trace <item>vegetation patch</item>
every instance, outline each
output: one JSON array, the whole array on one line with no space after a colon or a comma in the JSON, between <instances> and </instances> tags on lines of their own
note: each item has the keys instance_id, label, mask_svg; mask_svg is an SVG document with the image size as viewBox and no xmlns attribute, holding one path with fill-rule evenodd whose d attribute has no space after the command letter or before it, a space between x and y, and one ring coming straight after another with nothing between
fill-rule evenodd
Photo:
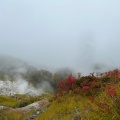
<instances>
[{"instance_id":1,"label":"vegetation patch","mask_svg":"<svg viewBox=\"0 0 120 120\"><path fill-rule=\"evenodd\" d=\"M72 75L72 74L67 77L66 80L60 81L57 86L57 91L53 98L49 107L43 114L39 116L36 120L70 120L74 119L81 120L79 119L86 120L97 120L95 119L102 120L119 120L120 118L120 70L116 69L117 70L109 71L110 72L96 74L92 73L88 76L84 76L79 79L74 78Z\"/></svg>"}]
</instances>

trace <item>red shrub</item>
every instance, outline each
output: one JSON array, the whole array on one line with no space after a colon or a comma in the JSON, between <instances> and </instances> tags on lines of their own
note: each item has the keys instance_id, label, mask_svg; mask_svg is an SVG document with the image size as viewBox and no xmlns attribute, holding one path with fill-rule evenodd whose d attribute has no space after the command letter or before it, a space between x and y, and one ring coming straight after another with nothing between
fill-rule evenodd
<instances>
[{"instance_id":1,"label":"red shrub","mask_svg":"<svg viewBox=\"0 0 120 120\"><path fill-rule=\"evenodd\" d=\"M111 109L110 106L106 103L102 103L97 106L102 110L105 110L105 112L110 113L111 113Z\"/></svg>"},{"instance_id":2,"label":"red shrub","mask_svg":"<svg viewBox=\"0 0 120 120\"><path fill-rule=\"evenodd\" d=\"M63 91L65 88L65 82L64 81L60 81L57 86L58 91Z\"/></svg>"},{"instance_id":3,"label":"red shrub","mask_svg":"<svg viewBox=\"0 0 120 120\"><path fill-rule=\"evenodd\" d=\"M82 92L81 88L79 87L75 89L75 92L78 93Z\"/></svg>"},{"instance_id":4,"label":"red shrub","mask_svg":"<svg viewBox=\"0 0 120 120\"><path fill-rule=\"evenodd\" d=\"M85 92L85 95L89 96L91 95L95 95L95 94L100 92L100 90L107 90L107 94L113 97L114 95L115 97L116 93L115 89L111 88L112 87L116 88L115 87L116 83L118 83L120 80L120 70L117 69L115 70L104 73L98 73L96 77L94 73L90 73L90 75L88 76L83 76L79 79L77 81L72 75L71 73L69 76L65 79L67 80L61 81L57 84L58 93L59 92L60 92L64 91L66 94L66 91L72 90L76 93L84 94ZM102 89L103 88L105 89Z\"/></svg>"},{"instance_id":5,"label":"red shrub","mask_svg":"<svg viewBox=\"0 0 120 120\"><path fill-rule=\"evenodd\" d=\"M102 109L107 107L108 109L109 105L105 103L102 103L97 106L101 109Z\"/></svg>"},{"instance_id":6,"label":"red shrub","mask_svg":"<svg viewBox=\"0 0 120 120\"><path fill-rule=\"evenodd\" d=\"M75 79L72 75L71 73L66 79L65 81L60 81L57 86L58 91L66 91L73 90L73 89L75 85Z\"/></svg>"},{"instance_id":7,"label":"red shrub","mask_svg":"<svg viewBox=\"0 0 120 120\"><path fill-rule=\"evenodd\" d=\"M115 89L111 88L109 90L108 88L107 94L111 96L115 96L116 94L116 93Z\"/></svg>"},{"instance_id":8,"label":"red shrub","mask_svg":"<svg viewBox=\"0 0 120 120\"><path fill-rule=\"evenodd\" d=\"M88 96L88 98L91 102L95 102L95 100L92 96Z\"/></svg>"},{"instance_id":9,"label":"red shrub","mask_svg":"<svg viewBox=\"0 0 120 120\"><path fill-rule=\"evenodd\" d=\"M66 79L66 84L69 90L74 88L75 86L75 81L76 81L74 77L73 77L71 73Z\"/></svg>"},{"instance_id":10,"label":"red shrub","mask_svg":"<svg viewBox=\"0 0 120 120\"><path fill-rule=\"evenodd\" d=\"M116 82L120 80L120 70L118 69L114 69L116 70L110 71L105 73L106 76L110 76L110 77L115 79Z\"/></svg>"},{"instance_id":11,"label":"red shrub","mask_svg":"<svg viewBox=\"0 0 120 120\"><path fill-rule=\"evenodd\" d=\"M90 87L88 86L83 86L82 89L83 92L86 92L90 90Z\"/></svg>"}]
</instances>

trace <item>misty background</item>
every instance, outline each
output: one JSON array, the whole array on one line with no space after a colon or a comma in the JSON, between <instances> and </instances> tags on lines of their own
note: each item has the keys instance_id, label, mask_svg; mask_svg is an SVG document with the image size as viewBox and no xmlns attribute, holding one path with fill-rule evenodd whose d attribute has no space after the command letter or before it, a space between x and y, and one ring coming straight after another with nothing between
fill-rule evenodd
<instances>
[{"instance_id":1,"label":"misty background","mask_svg":"<svg viewBox=\"0 0 120 120\"><path fill-rule=\"evenodd\" d=\"M92 71L103 71L115 68L119 68L120 64L120 58L119 54L120 48L119 46L120 42L120 0L99 0L101 1L91 0L58 0L0 0L0 55L9 55L14 57L19 58L25 61L31 65L37 68L42 68L54 71L59 68L69 68L84 74L88 73Z\"/></svg>"}]
</instances>

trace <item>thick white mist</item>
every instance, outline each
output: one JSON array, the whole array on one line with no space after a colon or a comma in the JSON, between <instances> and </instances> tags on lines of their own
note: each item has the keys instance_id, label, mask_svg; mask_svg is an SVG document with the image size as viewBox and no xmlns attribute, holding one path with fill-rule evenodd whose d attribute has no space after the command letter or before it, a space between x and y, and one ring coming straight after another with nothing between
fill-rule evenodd
<instances>
[{"instance_id":1,"label":"thick white mist","mask_svg":"<svg viewBox=\"0 0 120 120\"><path fill-rule=\"evenodd\" d=\"M46 92L46 89L50 90L51 89L52 91L52 88L49 83L44 82L42 83L41 83L40 87L36 88L31 84L29 83L25 80L19 75L19 77L18 75L14 81L10 81L9 79L2 81L1 79L0 84L0 94L3 95L8 95L21 94L36 95L40 95Z\"/></svg>"}]
</instances>

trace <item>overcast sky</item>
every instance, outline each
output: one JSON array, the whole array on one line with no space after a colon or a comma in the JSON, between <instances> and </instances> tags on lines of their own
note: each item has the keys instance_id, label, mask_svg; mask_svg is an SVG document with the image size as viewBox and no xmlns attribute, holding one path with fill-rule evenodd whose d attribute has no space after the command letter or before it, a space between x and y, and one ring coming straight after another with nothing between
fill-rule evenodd
<instances>
[{"instance_id":1,"label":"overcast sky","mask_svg":"<svg viewBox=\"0 0 120 120\"><path fill-rule=\"evenodd\" d=\"M107 66L118 67L120 66L120 20L120 0L0 0L0 53L13 56L22 59L35 66L40 67L46 67L50 69L62 68L63 67L68 67L78 71L85 71L89 69L93 69L94 65L100 65L103 67Z\"/></svg>"}]
</instances>

